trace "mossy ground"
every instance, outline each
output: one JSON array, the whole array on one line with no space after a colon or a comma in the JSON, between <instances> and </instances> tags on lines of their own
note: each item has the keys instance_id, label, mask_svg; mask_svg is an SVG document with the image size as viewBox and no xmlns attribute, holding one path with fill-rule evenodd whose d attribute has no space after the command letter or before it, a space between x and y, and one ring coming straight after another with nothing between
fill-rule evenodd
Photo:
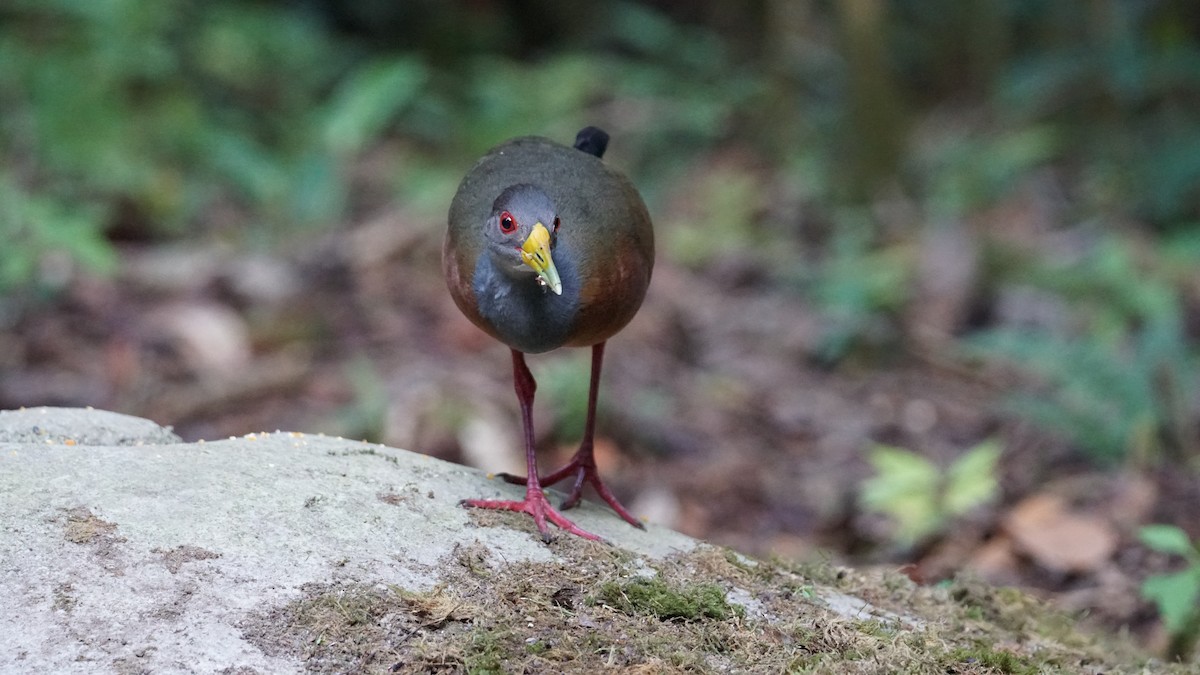
<instances>
[{"instance_id":1,"label":"mossy ground","mask_svg":"<svg viewBox=\"0 0 1200 675\"><path fill-rule=\"evenodd\" d=\"M865 573L818 564L804 566L750 560L726 550L708 547L660 561L647 561L605 545L560 535L549 546L559 558L556 562L506 564L481 544L457 549L440 567L440 583L419 594L382 583L309 587L302 598L265 616L246 636L277 653L301 657L313 672L442 673L738 672L771 673L1136 673L1149 667L1141 654L1117 638L1099 639L1079 632L1076 622L1019 592L962 580L942 587L919 587L898 573ZM872 606L848 616L831 610L826 597L858 597ZM1184 672L1181 667L1153 663L1154 672ZM518 519L501 515L494 522L521 527Z\"/></svg>"}]
</instances>

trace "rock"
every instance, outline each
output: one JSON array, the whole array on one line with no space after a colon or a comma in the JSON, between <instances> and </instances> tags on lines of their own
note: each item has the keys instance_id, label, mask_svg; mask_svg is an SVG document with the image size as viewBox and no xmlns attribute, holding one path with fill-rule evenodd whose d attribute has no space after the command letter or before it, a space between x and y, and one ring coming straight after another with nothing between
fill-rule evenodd
<instances>
[{"instance_id":1,"label":"rock","mask_svg":"<svg viewBox=\"0 0 1200 675\"><path fill-rule=\"evenodd\" d=\"M39 407L0 411L0 444L42 444L92 446L135 446L149 444L179 444L182 440L168 427L164 428L149 420L102 410L88 409Z\"/></svg>"},{"instance_id":2,"label":"rock","mask_svg":"<svg viewBox=\"0 0 1200 675\"><path fill-rule=\"evenodd\" d=\"M1073 637L1068 650L1044 634L1031 642L979 618L987 592L917 587L900 575L872 576L819 564L792 568L751 560L654 525L641 532L590 502L569 512L580 525L609 539L601 544L561 534L545 545L525 515L467 510L457 505L463 497L518 496L523 488L488 479L479 471L386 446L291 432L258 433L215 442L183 443L168 430L149 421L97 410L38 408L0 414L0 673L594 672L607 666L616 669L781 672L804 663L821 672L840 672L839 662L870 656L856 672L891 672L927 661L925 672L965 672L981 659L1007 658L1020 669L1035 669L1052 657L1056 668L1137 672L1112 640L1093 649ZM1014 645L1001 656L980 653L981 645ZM1021 630L1035 630L1038 612L1032 603Z\"/></svg>"},{"instance_id":3,"label":"rock","mask_svg":"<svg viewBox=\"0 0 1200 675\"><path fill-rule=\"evenodd\" d=\"M385 582L414 590L438 584L438 566L457 548L485 544L491 553L509 563L550 560L555 554L528 531L471 525L478 515L456 505L463 498L515 492L498 480L489 481L475 471L429 457L371 444L297 433L262 433L215 442L183 444L169 431L147 420L96 410L40 408L0 412L0 558L5 562L0 577L0 632L8 636L0 653L0 672L69 672L85 663L106 668L117 659L130 659L152 673L185 668L204 673L235 666L273 673L297 671L299 664L265 654L240 634L239 624L263 606L284 605L309 584ZM571 512L583 528L623 541L622 548L655 558L695 548L697 541L654 526L642 533L590 503Z\"/></svg>"}]
</instances>

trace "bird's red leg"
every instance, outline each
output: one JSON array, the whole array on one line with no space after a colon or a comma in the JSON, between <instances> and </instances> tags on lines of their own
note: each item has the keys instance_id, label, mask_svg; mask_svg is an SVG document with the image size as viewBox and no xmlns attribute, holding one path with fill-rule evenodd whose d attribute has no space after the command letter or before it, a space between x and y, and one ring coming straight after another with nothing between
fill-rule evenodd
<instances>
[{"instance_id":1,"label":"bird's red leg","mask_svg":"<svg viewBox=\"0 0 1200 675\"><path fill-rule=\"evenodd\" d=\"M532 416L532 406L537 384L525 362L523 353L512 349L514 383L521 410L527 461L526 495L524 500L497 500L469 499L461 501L463 505L476 508L518 511L531 514L544 541L551 540L545 520L549 520L562 529L585 539L600 540L598 536L582 529L556 511L550 504L542 489L537 473Z\"/></svg>"},{"instance_id":2,"label":"bird's red leg","mask_svg":"<svg viewBox=\"0 0 1200 675\"><path fill-rule=\"evenodd\" d=\"M578 450L566 465L541 479L544 484L551 485L575 473L575 478L572 489L560 508L566 510L576 505L581 497L583 487L585 483L590 483L601 497L616 513L633 526L644 529L644 525L625 508L610 491L599 476L595 462L593 448L598 391L605 343L601 342L593 346L589 390L588 407L583 439Z\"/></svg>"}]
</instances>

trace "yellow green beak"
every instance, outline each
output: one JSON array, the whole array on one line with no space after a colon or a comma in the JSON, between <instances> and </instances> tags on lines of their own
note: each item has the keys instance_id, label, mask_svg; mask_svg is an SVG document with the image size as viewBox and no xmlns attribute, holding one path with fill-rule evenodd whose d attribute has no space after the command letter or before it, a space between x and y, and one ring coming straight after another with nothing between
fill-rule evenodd
<instances>
[{"instance_id":1,"label":"yellow green beak","mask_svg":"<svg viewBox=\"0 0 1200 675\"><path fill-rule=\"evenodd\" d=\"M551 256L550 247L551 238L549 230L542 223L538 222L534 226L532 231L521 247L521 255L523 262L535 271L538 276L539 283L547 287L556 294L561 295L562 287L560 278Z\"/></svg>"}]
</instances>

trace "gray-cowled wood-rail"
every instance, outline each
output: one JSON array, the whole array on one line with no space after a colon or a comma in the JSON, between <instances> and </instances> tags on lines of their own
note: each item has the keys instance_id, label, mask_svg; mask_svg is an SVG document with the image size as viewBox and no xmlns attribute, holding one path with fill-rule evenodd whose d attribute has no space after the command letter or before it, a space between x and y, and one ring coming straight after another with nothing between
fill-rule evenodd
<instances>
[{"instance_id":1,"label":"gray-cowled wood-rail","mask_svg":"<svg viewBox=\"0 0 1200 675\"><path fill-rule=\"evenodd\" d=\"M589 539L599 539L560 514L548 501L541 487L572 477L573 485L561 508L565 510L577 504L587 483L625 520L640 529L643 525L620 504L598 475L593 453L597 393L606 341L625 326L639 309L650 281L654 257L653 231L648 211L633 184L601 161L609 135L593 126L580 131L572 148L541 137L516 138L494 148L473 166L462 181L451 203L443 252L443 269L450 292L459 309L478 327L511 349L515 388L521 411L527 466L527 477L506 479L527 484L524 500L464 500L466 507L520 511L531 515L544 540L550 540L546 520L571 533ZM525 361L525 353L540 353L563 347L592 347L592 359L586 422L580 448L565 466L540 478L537 472L532 411L536 383Z\"/></svg>"}]
</instances>

